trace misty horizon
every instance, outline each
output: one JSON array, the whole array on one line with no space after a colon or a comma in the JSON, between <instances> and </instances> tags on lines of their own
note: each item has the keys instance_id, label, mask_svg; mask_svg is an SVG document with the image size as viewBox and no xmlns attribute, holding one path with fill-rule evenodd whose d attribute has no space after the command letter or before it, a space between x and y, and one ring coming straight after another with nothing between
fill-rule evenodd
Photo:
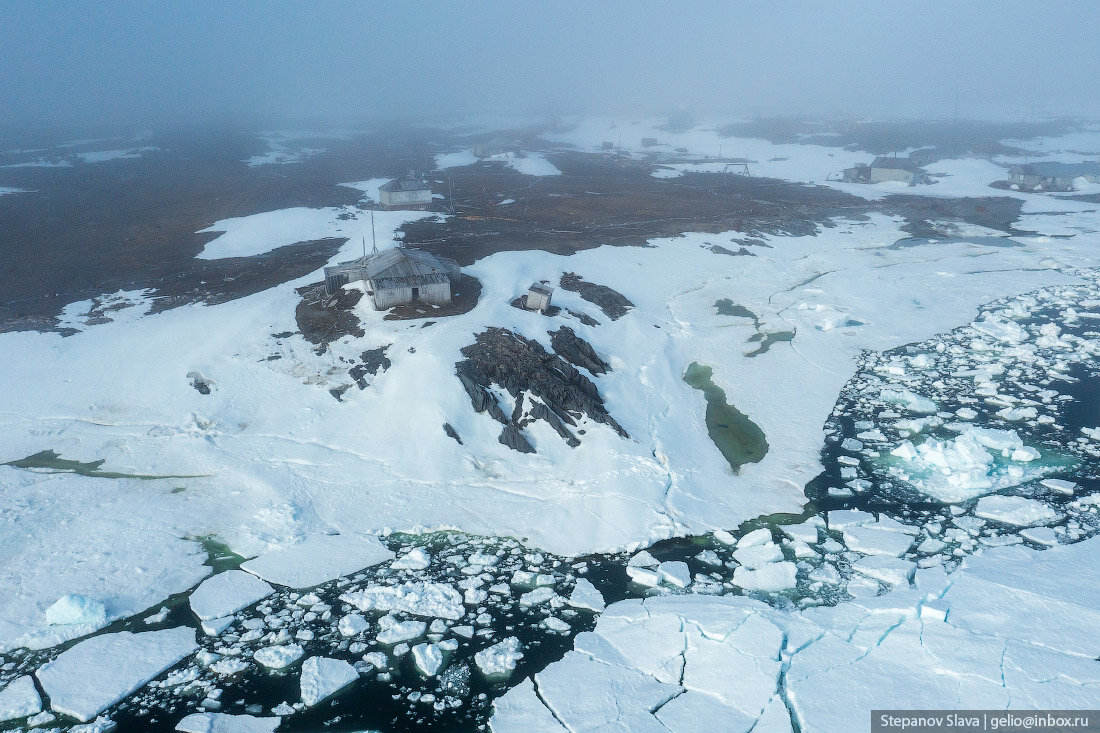
<instances>
[{"instance_id":1,"label":"misty horizon","mask_svg":"<svg viewBox=\"0 0 1100 733\"><path fill-rule=\"evenodd\" d=\"M654 116L678 113L735 118L771 116L1010 119L1096 115L1100 81L1081 70L1100 67L1100 48L1088 38L1100 22L1100 7L1071 1L1038 6L1021 3L853 3L842 6L696 3L686 8L650 3L519 5L500 2L461 4L426 3L401 7L336 3L131 6L112 2L91 7L14 1L1 9L0 77L5 100L0 125L7 128L278 122L296 120L446 119L486 113L544 116L605 114Z\"/></svg>"}]
</instances>

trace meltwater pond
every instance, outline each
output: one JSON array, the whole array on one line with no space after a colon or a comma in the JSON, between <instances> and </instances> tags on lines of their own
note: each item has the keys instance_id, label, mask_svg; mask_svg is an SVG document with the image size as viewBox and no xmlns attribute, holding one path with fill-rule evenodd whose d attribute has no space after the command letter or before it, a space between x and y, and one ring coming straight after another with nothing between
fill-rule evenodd
<instances>
[{"instance_id":1,"label":"meltwater pond","mask_svg":"<svg viewBox=\"0 0 1100 733\"><path fill-rule=\"evenodd\" d=\"M688 385L703 392L707 402L706 423L709 435L735 473L746 463L756 463L763 459L768 450L768 444L762 430L743 413L726 402L725 392L713 382L713 368L693 362L685 371L684 380Z\"/></svg>"}]
</instances>

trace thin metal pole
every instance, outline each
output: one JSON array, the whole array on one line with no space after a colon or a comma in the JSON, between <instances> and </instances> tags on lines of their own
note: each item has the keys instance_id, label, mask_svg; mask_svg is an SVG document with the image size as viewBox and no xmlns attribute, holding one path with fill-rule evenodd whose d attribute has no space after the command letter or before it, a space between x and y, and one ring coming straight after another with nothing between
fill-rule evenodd
<instances>
[{"instance_id":1,"label":"thin metal pole","mask_svg":"<svg viewBox=\"0 0 1100 733\"><path fill-rule=\"evenodd\" d=\"M377 254L377 247L375 231L374 220L374 212L372 209L371 214L372 240L372 251Z\"/></svg>"}]
</instances>

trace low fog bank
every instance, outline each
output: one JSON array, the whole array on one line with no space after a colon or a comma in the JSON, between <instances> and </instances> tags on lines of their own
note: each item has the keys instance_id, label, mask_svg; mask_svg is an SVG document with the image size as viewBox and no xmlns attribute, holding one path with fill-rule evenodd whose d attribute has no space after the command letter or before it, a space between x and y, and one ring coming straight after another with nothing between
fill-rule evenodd
<instances>
[{"instance_id":1,"label":"low fog bank","mask_svg":"<svg viewBox=\"0 0 1100 733\"><path fill-rule=\"evenodd\" d=\"M778 115L1028 119L1054 115L1100 115L1100 46L1093 35L1100 22L1100 4L1064 1L1037 5L1020 2L856 2L813 5L793 2L689 3L626 2L529 4L504 2L367 4L346 2L175 4L98 3L94 5L16 0L0 6L0 127L7 129L195 124L271 125L304 119L351 120L402 118L452 119L472 114L505 113L552 117L565 114L665 115L683 111L696 115L747 118Z\"/></svg>"}]
</instances>

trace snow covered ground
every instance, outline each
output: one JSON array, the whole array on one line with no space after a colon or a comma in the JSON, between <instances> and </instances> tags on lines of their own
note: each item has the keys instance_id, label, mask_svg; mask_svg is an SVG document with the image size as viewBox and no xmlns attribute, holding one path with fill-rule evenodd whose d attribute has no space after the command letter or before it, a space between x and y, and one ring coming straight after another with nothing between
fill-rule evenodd
<instances>
[{"instance_id":1,"label":"snow covered ground","mask_svg":"<svg viewBox=\"0 0 1100 733\"><path fill-rule=\"evenodd\" d=\"M229 303L152 313L144 291L70 305L63 320L75 333L0 333L0 463L50 450L117 476L108 478L0 465L0 587L16 589L0 598L0 649L50 647L147 610L201 582L211 571L197 538L214 537L251 561L242 567L271 584L303 589L391 559L372 534L449 527L510 538L563 555L636 548L670 536L729 530L761 515L802 511L805 484L822 470L823 427L866 350L881 352L970 324L984 302L1049 286L1088 286L1084 271L1098 266L1100 215L1093 204L1004 191L1025 201L1021 228L1043 233L1007 247L976 230L959 230L960 239L896 248L903 221L883 215L838 221L815 236L771 236L748 257L721 256L709 245L742 246L737 232L653 240L647 248L596 248L566 258L539 251L499 253L464 269L483 285L478 307L425 328L422 321L386 321L364 303L355 310L364 332L319 350L297 334L295 288L319 280L320 272ZM564 723L574 729L617 723L687 729L703 715L781 731L794 713L805 731L864 725L843 717L877 701L853 698L862 679L908 674L890 693L891 706L963 658L974 670L942 696L997 708L1011 701L1053 707L1096 689L1095 652L1082 641L1027 636L1023 620L1049 610L1067 630L1091 615L1072 597L1096 540L1037 553L1051 574L1038 588L1009 570L1035 561L1035 548L990 549L1003 537L962 521L950 532L912 537L879 517L837 518L829 538L814 525L790 531L782 547L765 540L712 555L737 566L729 579L702 582L675 563L638 563L633 575L664 591L688 584L771 593L845 586L850 597L832 610L779 611L756 600L686 595L613 604L566 658L516 687L498 703L495 731ZM462 349L487 327L503 327L549 347L548 331L570 325L613 369L592 380L630 439L589 420L580 446L571 449L542 422L527 428L537 453L523 455L498 443L499 424L473 411L454 370ZM212 223L203 259L250 256L308 239L349 238L333 262L355 258L370 235L370 216L356 209L294 208ZM753 174L816 182L868 156L840 149L722 138L704 128L671 135L642 125L624 127L624 147L650 135L698 154L750 156ZM1030 439L991 444L990 435L973 432L917 443L918 428L893 458L927 474L945 467L957 502L1013 484L973 485L995 465L1026 464ZM346 602L382 616L393 644L417 644L429 621L398 619L393 612L453 622L481 602L482 585L447 590L420 585L358 588ZM733 472L705 431L705 398L682 380L692 362L710 366L728 401L762 429L770 448L764 459ZM535 279L556 283L565 271L618 290L636 306L614 322L571 290L553 293L564 314L554 319L508 305ZM989 499L965 518L1015 525L1033 545L1073 540L1070 534L1043 534L1047 506ZM1036 328L1017 339L1012 314L974 323L967 341L1004 342L1003 349L1089 350ZM232 576L192 595L194 613L215 621L262 597L263 587ZM998 165L962 159L932 166L950 177L907 193L984 196ZM88 719L176 661L192 635L94 699L78 699L63 710ZM69 593L96 600L105 611L94 623L50 624L45 611ZM337 401L329 391L354 384L347 371L362 352L384 346L392 365ZM901 379L886 391L891 408L936 417L935 395ZM375 212L379 248L396 245L400 225L430 212ZM558 140L595 149L620 129L592 120ZM909 547L934 540L950 552L959 568L920 567ZM579 678L622 699L618 713L577 693ZM527 607L563 605L566 598L534 584L523 591ZM1004 420L1038 421L1044 404L1006 403ZM509 162L529 175L553 175L545 158L532 154ZM414 654L425 672L447 656L430 641ZM602 609L603 600L578 584L576 607ZM356 548L351 562L323 562L347 556L325 547L346 542ZM756 318L720 314L722 299L742 307ZM1044 687L1034 669L1069 669ZM794 334L762 349L757 334ZM437 158L437 166L468 164L461 153ZM206 395L191 386L192 372L212 386ZM34 702L17 689L8 696L29 710ZM371 195L375 180L349 184ZM584 313L600 325L586 325L567 312ZM848 553L834 564L814 557ZM103 304L123 306L97 319ZM732 689L731 674L752 682Z\"/></svg>"}]
</instances>

